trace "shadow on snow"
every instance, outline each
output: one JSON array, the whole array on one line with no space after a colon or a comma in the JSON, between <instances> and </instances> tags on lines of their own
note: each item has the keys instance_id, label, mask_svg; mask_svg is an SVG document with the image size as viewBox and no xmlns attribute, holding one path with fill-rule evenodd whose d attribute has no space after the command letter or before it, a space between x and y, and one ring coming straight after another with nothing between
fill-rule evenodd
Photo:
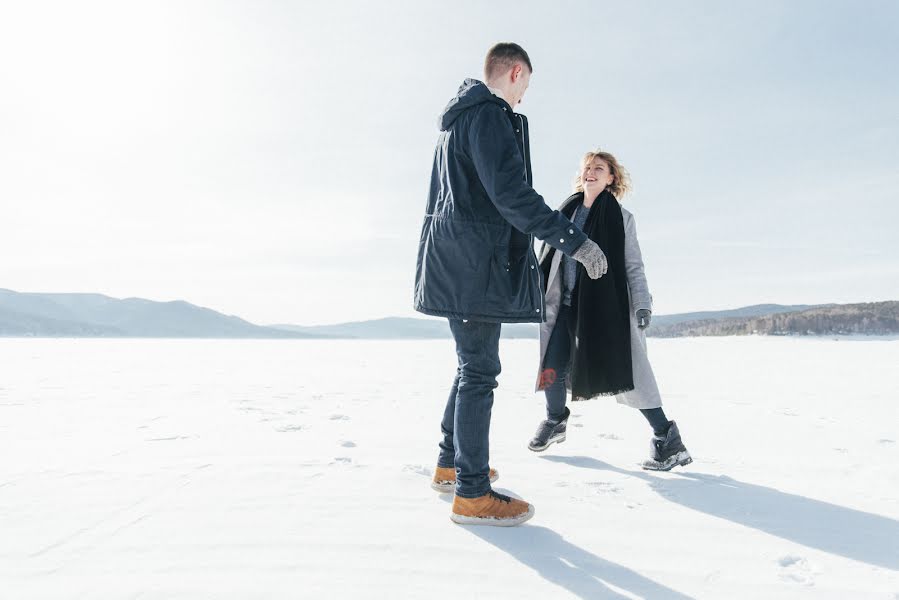
<instances>
[{"instance_id":1,"label":"shadow on snow","mask_svg":"<svg viewBox=\"0 0 899 600\"><path fill-rule=\"evenodd\" d=\"M590 457L576 456L543 456L544 460L567 464L577 467L608 471L636 477L647 482L653 490L669 500L691 509L734 522L793 542L875 566L895 570L899 569L899 521L885 517L781 491L771 488L739 481L726 476L716 476L698 473L678 472L677 477L661 478L642 471L632 471L620 468Z\"/></svg>"}]
</instances>

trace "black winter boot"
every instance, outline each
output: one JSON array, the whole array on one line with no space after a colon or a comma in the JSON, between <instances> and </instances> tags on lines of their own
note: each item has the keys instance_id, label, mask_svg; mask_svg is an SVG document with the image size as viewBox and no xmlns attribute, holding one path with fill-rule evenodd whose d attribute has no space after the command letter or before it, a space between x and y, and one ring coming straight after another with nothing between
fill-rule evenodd
<instances>
[{"instance_id":1,"label":"black winter boot","mask_svg":"<svg viewBox=\"0 0 899 600\"><path fill-rule=\"evenodd\" d=\"M670 421L668 429L664 436L654 435L651 441L651 457L642 463L642 468L648 470L667 471L676 466L688 465L692 462L691 456L682 442L678 427L674 421Z\"/></svg>"},{"instance_id":2,"label":"black winter boot","mask_svg":"<svg viewBox=\"0 0 899 600\"><path fill-rule=\"evenodd\" d=\"M541 452L545 450L553 443L560 443L566 440L567 421L570 414L568 407L565 407L565 412L563 418L559 420L544 420L540 425L534 437L528 444L528 448L535 452Z\"/></svg>"}]
</instances>

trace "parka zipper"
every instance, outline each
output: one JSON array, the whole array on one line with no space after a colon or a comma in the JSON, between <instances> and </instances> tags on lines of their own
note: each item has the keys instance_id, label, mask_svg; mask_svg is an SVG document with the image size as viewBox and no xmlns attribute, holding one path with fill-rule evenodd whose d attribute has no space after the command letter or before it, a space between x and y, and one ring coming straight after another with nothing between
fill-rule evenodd
<instances>
[{"instance_id":1,"label":"parka zipper","mask_svg":"<svg viewBox=\"0 0 899 600\"><path fill-rule=\"evenodd\" d=\"M523 117L515 113L519 123L518 131L520 135L521 141L522 154L524 159L525 180L529 182L530 176L528 169L528 159L525 127ZM537 277L540 309L538 309L541 316L541 321L546 318L545 295L543 288L542 273L537 273ZM529 234L530 247L529 260L532 255L535 263L531 265L532 270L539 270L539 261L536 260L536 255L533 248L534 236Z\"/></svg>"},{"instance_id":2,"label":"parka zipper","mask_svg":"<svg viewBox=\"0 0 899 600\"><path fill-rule=\"evenodd\" d=\"M535 258L535 263L534 270L541 271L537 273L538 289L540 301L541 321L545 320L546 318L545 293L543 287L543 278L542 271L533 250L533 236L531 236L531 253Z\"/></svg>"},{"instance_id":3,"label":"parka zipper","mask_svg":"<svg viewBox=\"0 0 899 600\"><path fill-rule=\"evenodd\" d=\"M519 122L519 126L518 130L520 134L522 145L522 152L524 160L525 177L527 182L531 176L528 170L528 164L527 146L525 136L525 131L524 120L521 115L515 114Z\"/></svg>"}]
</instances>

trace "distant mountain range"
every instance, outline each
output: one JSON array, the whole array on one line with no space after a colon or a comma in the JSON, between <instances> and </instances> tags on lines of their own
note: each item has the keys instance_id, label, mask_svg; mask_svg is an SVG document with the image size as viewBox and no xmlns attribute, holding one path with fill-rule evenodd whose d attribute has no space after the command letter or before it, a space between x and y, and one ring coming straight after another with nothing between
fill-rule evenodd
<instances>
[{"instance_id":1,"label":"distant mountain range","mask_svg":"<svg viewBox=\"0 0 899 600\"><path fill-rule=\"evenodd\" d=\"M138 298L117 299L98 294L23 293L0 288L0 337L127 337L150 338L256 338L279 339L446 339L451 337L447 322L441 319L409 318L387 318L322 326L302 326L287 324L262 326L182 301L159 302ZM832 334L836 333L899 334L899 301L848 305L756 305L730 310L663 315L654 315L647 335L669 337L705 335L782 334ZM503 338L535 339L538 335L537 324L505 324L502 329Z\"/></svg>"},{"instance_id":2,"label":"distant mountain range","mask_svg":"<svg viewBox=\"0 0 899 600\"><path fill-rule=\"evenodd\" d=\"M792 305L760 304L729 310L697 312L652 316L652 327L671 326L687 322L733 318L745 318L756 317L764 315L797 312L830 305Z\"/></svg>"},{"instance_id":3,"label":"distant mountain range","mask_svg":"<svg viewBox=\"0 0 899 600\"><path fill-rule=\"evenodd\" d=\"M0 288L0 336L59 337L141 337L184 338L296 338L313 336L255 325L237 317L226 315L182 301L157 302L139 298L117 299L98 294L21 293Z\"/></svg>"},{"instance_id":4,"label":"distant mountain range","mask_svg":"<svg viewBox=\"0 0 899 600\"><path fill-rule=\"evenodd\" d=\"M423 339L439 339L452 337L447 322L443 320L392 317L381 319L332 325L307 327L283 324L270 325L269 327L311 335L336 338ZM654 316L653 325L666 325L698 320L733 317L749 317L782 312L792 312L812 307L807 305L785 306L768 304L715 312L702 312ZM540 335L536 324L503 324L501 337L515 339L536 338Z\"/></svg>"}]
</instances>

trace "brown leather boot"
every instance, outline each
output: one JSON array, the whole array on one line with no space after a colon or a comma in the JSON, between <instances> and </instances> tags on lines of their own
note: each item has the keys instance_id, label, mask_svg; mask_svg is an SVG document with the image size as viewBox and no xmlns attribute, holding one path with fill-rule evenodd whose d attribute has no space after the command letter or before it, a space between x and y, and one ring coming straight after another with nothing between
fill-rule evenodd
<instances>
[{"instance_id":1,"label":"brown leather boot","mask_svg":"<svg viewBox=\"0 0 899 600\"><path fill-rule=\"evenodd\" d=\"M453 493L456 482L456 477L455 468L451 467L437 467L433 478L431 484L432 489L441 493ZM489 474L489 481L492 483L498 480L498 472L494 469L490 467Z\"/></svg>"},{"instance_id":2,"label":"brown leather boot","mask_svg":"<svg viewBox=\"0 0 899 600\"><path fill-rule=\"evenodd\" d=\"M500 526L515 526L528 520L534 515L535 509L528 503L491 491L483 496L475 498L463 498L455 495L450 519L460 524Z\"/></svg>"}]
</instances>

